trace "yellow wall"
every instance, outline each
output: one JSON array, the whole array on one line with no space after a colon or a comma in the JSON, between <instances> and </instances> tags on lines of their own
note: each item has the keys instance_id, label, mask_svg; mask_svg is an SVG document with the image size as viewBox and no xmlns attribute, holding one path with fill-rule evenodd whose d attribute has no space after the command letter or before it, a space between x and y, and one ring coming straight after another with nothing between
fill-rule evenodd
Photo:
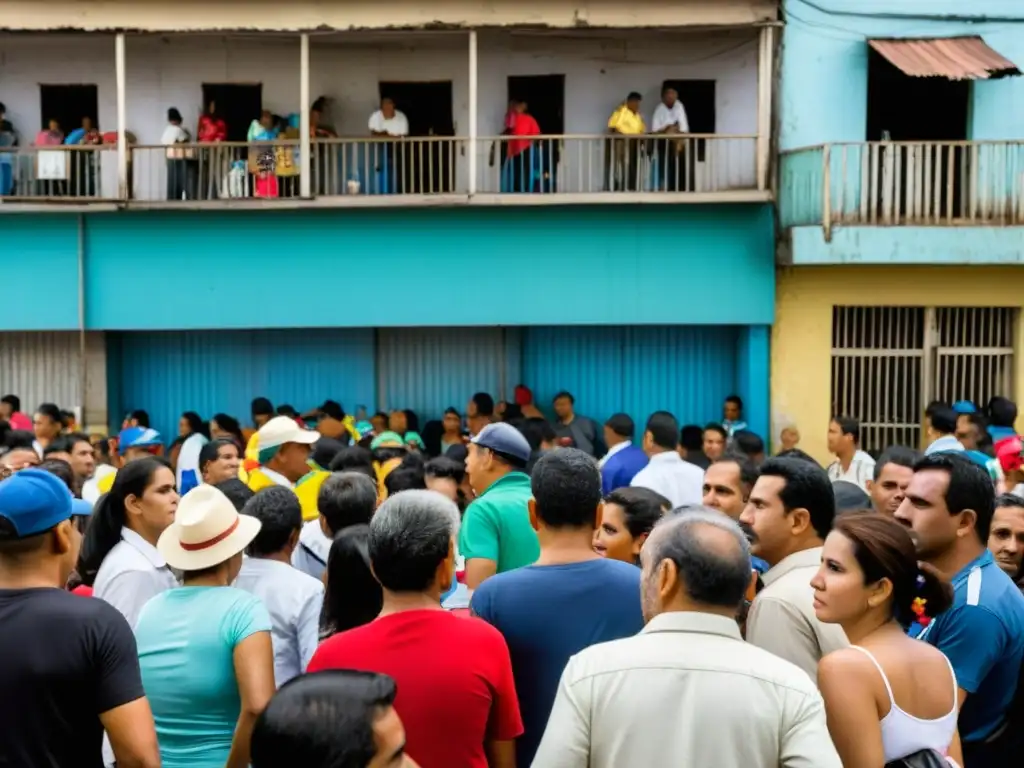
<instances>
[{"instance_id":1,"label":"yellow wall","mask_svg":"<svg viewBox=\"0 0 1024 768\"><path fill-rule=\"evenodd\" d=\"M832 266L780 268L777 281L776 320L773 330L771 383L772 441L777 444L780 429L793 423L801 432L801 448L823 463L831 460L825 443L831 407L831 339L833 306L1021 306L1024 295L1024 267L971 266L967 267L911 266ZM1024 409L1024 313L1019 314L1015 336L1015 399ZM1024 430L1024 418L1018 420L1018 431Z\"/></svg>"}]
</instances>

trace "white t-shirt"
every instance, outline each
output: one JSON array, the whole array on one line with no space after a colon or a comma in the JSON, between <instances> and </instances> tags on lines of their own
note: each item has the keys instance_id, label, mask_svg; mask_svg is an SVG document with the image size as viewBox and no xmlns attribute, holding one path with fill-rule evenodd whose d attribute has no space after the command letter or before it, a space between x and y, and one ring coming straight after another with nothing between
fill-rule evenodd
<instances>
[{"instance_id":1,"label":"white t-shirt","mask_svg":"<svg viewBox=\"0 0 1024 768\"><path fill-rule=\"evenodd\" d=\"M396 110L391 118L385 118L381 110L377 110L371 115L368 125L370 131L376 133L385 133L390 136L401 137L409 135L409 128L406 116L400 111Z\"/></svg>"},{"instance_id":2,"label":"white t-shirt","mask_svg":"<svg viewBox=\"0 0 1024 768\"><path fill-rule=\"evenodd\" d=\"M655 110L652 119L651 128L652 132L659 133L669 126L676 125L679 131L684 133L689 132L689 126L685 110L681 101L677 100L671 108L667 107L664 103L659 104Z\"/></svg>"},{"instance_id":3,"label":"white t-shirt","mask_svg":"<svg viewBox=\"0 0 1024 768\"><path fill-rule=\"evenodd\" d=\"M191 139L190 134L180 125L168 124L165 128L161 140L162 145L172 145L176 143L188 143Z\"/></svg>"}]
</instances>

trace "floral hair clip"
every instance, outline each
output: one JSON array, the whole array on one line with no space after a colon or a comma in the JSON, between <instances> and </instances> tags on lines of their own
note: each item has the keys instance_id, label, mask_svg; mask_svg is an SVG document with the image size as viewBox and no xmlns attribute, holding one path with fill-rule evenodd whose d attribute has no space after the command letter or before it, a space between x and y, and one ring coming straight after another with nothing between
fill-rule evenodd
<instances>
[{"instance_id":1,"label":"floral hair clip","mask_svg":"<svg viewBox=\"0 0 1024 768\"><path fill-rule=\"evenodd\" d=\"M923 598L918 597L914 599L912 606L912 611L916 616L916 622L923 627L927 627L931 623L931 618L927 616L925 611L927 600Z\"/></svg>"},{"instance_id":2,"label":"floral hair clip","mask_svg":"<svg viewBox=\"0 0 1024 768\"><path fill-rule=\"evenodd\" d=\"M921 574L918 574L916 578L916 585L919 590L924 587L926 583L925 577Z\"/></svg>"}]
</instances>

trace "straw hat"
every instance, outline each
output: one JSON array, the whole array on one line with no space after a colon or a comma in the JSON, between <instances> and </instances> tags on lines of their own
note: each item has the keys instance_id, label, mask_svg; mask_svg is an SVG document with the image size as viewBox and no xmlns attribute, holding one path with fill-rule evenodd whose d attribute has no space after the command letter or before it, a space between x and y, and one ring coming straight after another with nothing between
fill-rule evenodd
<instances>
[{"instance_id":1,"label":"straw hat","mask_svg":"<svg viewBox=\"0 0 1024 768\"><path fill-rule=\"evenodd\" d=\"M171 567L185 571L196 571L216 566L244 550L261 530L261 521L249 515L240 515L233 504L221 491L204 483L186 494L179 503L173 524L163 531L158 541L157 549Z\"/></svg>"}]
</instances>

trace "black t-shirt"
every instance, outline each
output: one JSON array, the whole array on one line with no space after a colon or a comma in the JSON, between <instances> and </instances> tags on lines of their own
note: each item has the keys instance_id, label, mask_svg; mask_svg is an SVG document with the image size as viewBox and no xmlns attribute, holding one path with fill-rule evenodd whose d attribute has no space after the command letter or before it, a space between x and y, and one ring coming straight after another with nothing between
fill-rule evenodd
<instances>
[{"instance_id":1,"label":"black t-shirt","mask_svg":"<svg viewBox=\"0 0 1024 768\"><path fill-rule=\"evenodd\" d=\"M102 728L99 715L144 696L134 634L125 619L118 611L101 599L77 596L59 589L0 590L0 728L0 768L102 768Z\"/></svg>"}]
</instances>

